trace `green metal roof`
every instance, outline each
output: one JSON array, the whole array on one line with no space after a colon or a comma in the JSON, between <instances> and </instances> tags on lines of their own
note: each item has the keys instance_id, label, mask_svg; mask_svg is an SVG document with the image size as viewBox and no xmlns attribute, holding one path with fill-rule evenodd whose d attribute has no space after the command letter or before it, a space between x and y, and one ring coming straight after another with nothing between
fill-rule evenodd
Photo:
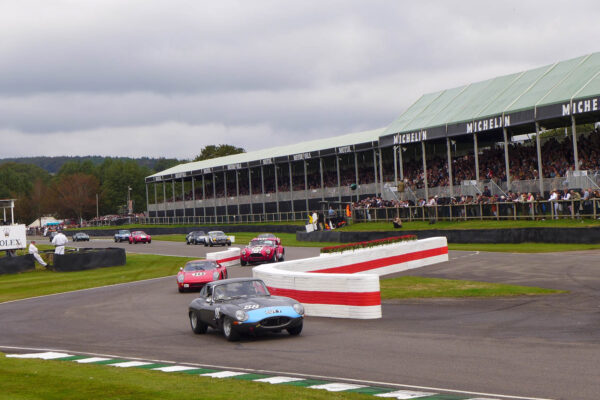
<instances>
[{"instance_id":1,"label":"green metal roof","mask_svg":"<svg viewBox=\"0 0 600 400\"><path fill-rule=\"evenodd\" d=\"M585 98L600 95L600 52L522 72L503 76L450 89L424 95L388 126L381 136L420 131L442 126L473 121L527 110L535 110L540 107L559 103L568 103L574 98Z\"/></svg>"},{"instance_id":2,"label":"green metal roof","mask_svg":"<svg viewBox=\"0 0 600 400\"><path fill-rule=\"evenodd\" d=\"M260 150L200 161L181 164L147 177L149 178L160 177L168 175L176 175L188 172L229 165L253 162L273 158L317 151L322 150L373 142L377 142L381 133L385 128L366 131L299 143Z\"/></svg>"}]
</instances>

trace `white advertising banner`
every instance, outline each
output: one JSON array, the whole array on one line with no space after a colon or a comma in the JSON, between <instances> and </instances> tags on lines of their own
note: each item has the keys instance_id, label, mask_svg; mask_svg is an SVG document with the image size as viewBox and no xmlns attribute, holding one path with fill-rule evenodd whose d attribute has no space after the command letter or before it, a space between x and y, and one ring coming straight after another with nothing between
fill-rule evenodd
<instances>
[{"instance_id":1,"label":"white advertising banner","mask_svg":"<svg viewBox=\"0 0 600 400\"><path fill-rule=\"evenodd\" d=\"M22 249L26 247L26 225L7 225L5 226L0 226L0 250Z\"/></svg>"}]
</instances>

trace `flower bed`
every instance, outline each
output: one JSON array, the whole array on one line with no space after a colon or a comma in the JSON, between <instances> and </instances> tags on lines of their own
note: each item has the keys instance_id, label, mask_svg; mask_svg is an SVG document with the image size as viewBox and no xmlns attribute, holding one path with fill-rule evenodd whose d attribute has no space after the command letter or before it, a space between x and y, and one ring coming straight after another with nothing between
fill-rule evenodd
<instances>
[{"instance_id":1,"label":"flower bed","mask_svg":"<svg viewBox=\"0 0 600 400\"><path fill-rule=\"evenodd\" d=\"M368 248L385 245L401 242L408 241L417 240L417 235L404 235L402 236L392 237L380 239L370 241L351 243L342 245L325 247L320 250L321 254L336 253L341 253L345 251L350 251L359 249Z\"/></svg>"}]
</instances>

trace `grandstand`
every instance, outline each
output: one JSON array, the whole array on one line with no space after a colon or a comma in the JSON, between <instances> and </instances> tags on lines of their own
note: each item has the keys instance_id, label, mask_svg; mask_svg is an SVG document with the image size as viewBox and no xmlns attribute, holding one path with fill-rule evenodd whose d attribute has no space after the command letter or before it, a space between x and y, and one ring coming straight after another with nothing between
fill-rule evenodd
<instances>
[{"instance_id":1,"label":"grandstand","mask_svg":"<svg viewBox=\"0 0 600 400\"><path fill-rule=\"evenodd\" d=\"M424 95L387 127L330 138L179 165L145 178L148 216L158 222L162 220L198 223L304 219L308 210L319 209L323 201L341 203L374 198L415 203L437 196L448 198L480 194L486 190L497 196L510 194L511 191L534 192L543 199L550 190L576 188L598 188L600 164L600 134L591 124L600 120L600 52L542 67Z\"/></svg>"}]
</instances>

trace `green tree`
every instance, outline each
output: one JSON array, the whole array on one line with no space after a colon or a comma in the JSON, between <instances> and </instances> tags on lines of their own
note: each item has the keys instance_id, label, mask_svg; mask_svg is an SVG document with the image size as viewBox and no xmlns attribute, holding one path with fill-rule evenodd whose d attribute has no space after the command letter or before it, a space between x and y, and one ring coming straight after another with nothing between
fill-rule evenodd
<instances>
[{"instance_id":1,"label":"green tree","mask_svg":"<svg viewBox=\"0 0 600 400\"><path fill-rule=\"evenodd\" d=\"M145 177L153 174L149 168L140 166L133 160L107 160L100 166L101 182L102 187L100 204L101 214L111 214L118 213L121 207L126 206L128 195L128 188L131 188L130 194L133 204L134 212L145 212L146 206Z\"/></svg>"},{"instance_id":2,"label":"green tree","mask_svg":"<svg viewBox=\"0 0 600 400\"><path fill-rule=\"evenodd\" d=\"M95 215L96 195L99 191L99 184L98 180L94 175L81 173L76 173L61 176L53 182L52 189L55 201L54 205L58 215L67 218L75 218L79 221L83 218L88 218Z\"/></svg>"},{"instance_id":3,"label":"green tree","mask_svg":"<svg viewBox=\"0 0 600 400\"><path fill-rule=\"evenodd\" d=\"M193 161L199 161L211 159L231 155L238 154L247 152L242 148L237 147L230 145L225 144L221 144L217 146L213 145L209 145L203 148L198 156Z\"/></svg>"}]
</instances>

